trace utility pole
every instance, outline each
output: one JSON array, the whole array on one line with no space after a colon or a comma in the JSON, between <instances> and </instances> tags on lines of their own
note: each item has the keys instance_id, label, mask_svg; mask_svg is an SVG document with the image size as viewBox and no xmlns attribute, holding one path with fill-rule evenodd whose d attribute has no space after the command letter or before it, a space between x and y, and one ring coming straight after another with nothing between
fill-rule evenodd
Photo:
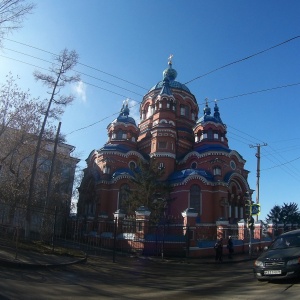
<instances>
[{"instance_id":1,"label":"utility pole","mask_svg":"<svg viewBox=\"0 0 300 300\"><path fill-rule=\"evenodd\" d=\"M257 148L257 151L255 155L257 158L257 174L256 191L256 204L259 204L259 194L260 188L259 184L260 176L260 148L263 146L267 146L267 143L263 143L262 145L260 144L253 145L249 145L250 148ZM256 221L258 221L258 214L256 217Z\"/></svg>"}]
</instances>

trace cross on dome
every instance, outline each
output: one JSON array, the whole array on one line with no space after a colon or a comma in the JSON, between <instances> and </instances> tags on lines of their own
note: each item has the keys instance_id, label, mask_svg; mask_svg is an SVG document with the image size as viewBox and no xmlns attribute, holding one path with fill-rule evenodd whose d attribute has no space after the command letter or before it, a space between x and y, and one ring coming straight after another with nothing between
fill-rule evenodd
<instances>
[{"instance_id":1,"label":"cross on dome","mask_svg":"<svg viewBox=\"0 0 300 300\"><path fill-rule=\"evenodd\" d=\"M169 54L171 55L168 57L168 64L171 65L172 65L172 62L173 54Z\"/></svg>"}]
</instances>

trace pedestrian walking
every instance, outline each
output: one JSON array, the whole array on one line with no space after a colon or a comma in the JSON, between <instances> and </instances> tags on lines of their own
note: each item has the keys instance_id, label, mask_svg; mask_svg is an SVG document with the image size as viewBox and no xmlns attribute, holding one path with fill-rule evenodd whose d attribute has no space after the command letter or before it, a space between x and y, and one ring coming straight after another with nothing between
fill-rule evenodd
<instances>
[{"instance_id":1,"label":"pedestrian walking","mask_svg":"<svg viewBox=\"0 0 300 300\"><path fill-rule=\"evenodd\" d=\"M222 255L223 257L223 240L221 237L216 243L214 247L216 253L215 258L216 261L222 262L223 258Z\"/></svg>"},{"instance_id":2,"label":"pedestrian walking","mask_svg":"<svg viewBox=\"0 0 300 300\"><path fill-rule=\"evenodd\" d=\"M229 236L227 244L228 254L228 258L231 259L232 259L232 256L234 252L234 248L232 238L233 237Z\"/></svg>"}]
</instances>

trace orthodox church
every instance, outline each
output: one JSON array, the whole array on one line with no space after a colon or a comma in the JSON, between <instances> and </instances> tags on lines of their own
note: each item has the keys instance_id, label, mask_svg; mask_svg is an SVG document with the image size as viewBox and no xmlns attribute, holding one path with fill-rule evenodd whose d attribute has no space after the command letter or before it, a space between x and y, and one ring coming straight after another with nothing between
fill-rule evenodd
<instances>
[{"instance_id":1,"label":"orthodox church","mask_svg":"<svg viewBox=\"0 0 300 300\"><path fill-rule=\"evenodd\" d=\"M169 57L168 66L163 72L163 78L145 94L140 105L140 123L136 124L135 120L131 117L128 102L124 102L118 117L107 126L108 141L101 149L92 151L86 161L87 165L84 171L84 176L79 189L78 216L89 218L96 218L101 215L106 214L109 218L113 218L115 212L121 209L123 199L130 185L130 179L139 161L146 163L155 158L160 168L164 168L164 174L162 180L166 181L172 188L171 196L173 200L167 208L167 215L178 215L190 209L197 213L197 222L204 224L214 224L221 219L231 225L244 218L246 194L251 192L247 180L248 172L244 167L246 162L237 151L229 148L227 136L227 129L221 118L219 107L216 102L211 108L207 100L203 112L200 116L197 100L187 86L176 80L177 72L172 66L172 61Z\"/></svg>"}]
</instances>

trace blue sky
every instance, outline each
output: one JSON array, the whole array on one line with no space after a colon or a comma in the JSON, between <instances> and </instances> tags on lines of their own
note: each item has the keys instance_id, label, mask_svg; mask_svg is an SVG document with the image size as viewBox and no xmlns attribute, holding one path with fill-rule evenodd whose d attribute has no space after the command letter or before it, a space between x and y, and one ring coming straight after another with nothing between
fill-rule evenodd
<instances>
[{"instance_id":1,"label":"blue sky","mask_svg":"<svg viewBox=\"0 0 300 300\"><path fill-rule=\"evenodd\" d=\"M218 100L222 120L227 125L230 148L239 152L247 162L245 168L250 171L249 182L251 188L256 190L256 149L248 146L266 143L269 145L261 148L260 199L262 210L260 218L264 220L273 205L294 202L300 206L298 188L300 180L300 135L298 131L300 82L300 0L254 0L250 1L236 0L175 0L171 1L163 0L91 0L87 1L71 0L39 0L35 10L24 23L22 28L3 40L3 47L0 51L0 82L4 82L5 76L10 72L20 77L19 85L24 89L29 89L33 97L48 98L47 89L33 79L33 71L39 68L48 68L52 59L51 53L57 54L65 48L77 51L80 61L75 70L84 73L81 84L68 89L78 96L73 105L68 107L61 119L62 125L61 131L66 134L67 142L76 147L75 153L82 159L80 166L85 168L85 160L93 149L100 149L107 140L106 126L116 117L125 99L129 98L132 105L131 116L138 118L138 104L146 92L162 78L162 72L166 68L169 55L173 54L173 67L178 73L177 80L187 85L198 101L201 117L206 97L211 101ZM253 57L220 69L207 75L211 71L279 44L288 40L288 42Z\"/></svg>"}]
</instances>

